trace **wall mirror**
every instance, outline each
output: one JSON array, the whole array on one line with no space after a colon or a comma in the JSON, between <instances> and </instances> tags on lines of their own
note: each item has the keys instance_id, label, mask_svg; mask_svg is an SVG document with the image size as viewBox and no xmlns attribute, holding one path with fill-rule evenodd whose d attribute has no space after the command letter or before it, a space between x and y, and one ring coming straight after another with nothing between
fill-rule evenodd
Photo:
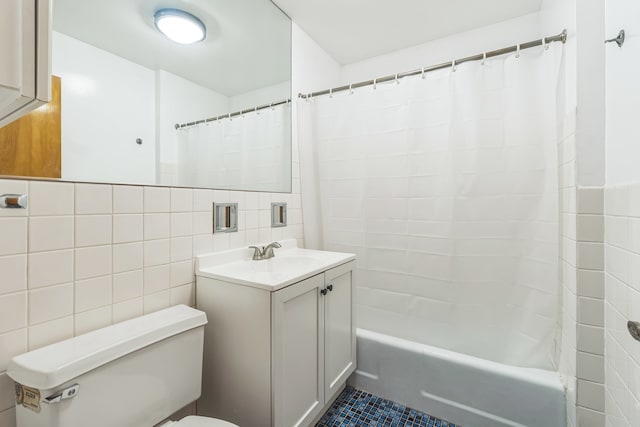
<instances>
[{"instance_id":1,"label":"wall mirror","mask_svg":"<svg viewBox=\"0 0 640 427\"><path fill-rule=\"evenodd\" d=\"M6 157L0 175L50 177L73 181L142 184L280 192L291 192L291 23L289 18L269 0L53 0L52 73L59 90L55 112L60 123L52 125L52 116L48 115L38 123L38 115L45 114L40 109L35 111L28 124L14 122L0 129L0 143L13 144L13 151L20 151L22 142L11 139L20 134L32 145L37 136L47 135L47 144L56 144L54 135L60 131L58 173L42 171L29 160L26 172L11 170L16 162ZM172 41L159 30L170 32L172 27L164 27L154 17L175 11L195 19L196 28L176 35L197 40L200 23L206 33L203 40L183 45L187 40ZM55 148L39 149L47 164L56 157ZM12 151L0 147L0 152Z\"/></svg>"}]
</instances>

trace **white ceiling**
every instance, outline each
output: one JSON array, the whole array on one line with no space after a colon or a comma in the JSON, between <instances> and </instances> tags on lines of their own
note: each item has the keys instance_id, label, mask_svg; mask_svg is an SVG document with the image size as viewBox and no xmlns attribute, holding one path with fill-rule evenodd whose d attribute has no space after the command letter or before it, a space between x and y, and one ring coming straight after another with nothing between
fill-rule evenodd
<instances>
[{"instance_id":1,"label":"white ceiling","mask_svg":"<svg viewBox=\"0 0 640 427\"><path fill-rule=\"evenodd\" d=\"M164 69L228 96L233 96L290 80L290 20L268 0L55 0L53 18L55 30L110 52L151 69ZM185 46L170 41L155 29L153 22L153 14L162 7L171 7L185 10L199 17L207 25L208 32L206 40L197 44Z\"/></svg>"},{"instance_id":2,"label":"white ceiling","mask_svg":"<svg viewBox=\"0 0 640 427\"><path fill-rule=\"evenodd\" d=\"M520 16L539 11L543 0L272 0L283 10L310 36L337 61L344 65L461 32L493 24Z\"/></svg>"}]
</instances>

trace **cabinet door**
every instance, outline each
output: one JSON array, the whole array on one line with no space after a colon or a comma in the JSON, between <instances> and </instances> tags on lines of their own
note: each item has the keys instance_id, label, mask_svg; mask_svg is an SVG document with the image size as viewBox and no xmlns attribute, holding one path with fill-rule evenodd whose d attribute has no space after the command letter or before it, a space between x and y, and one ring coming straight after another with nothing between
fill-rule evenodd
<instances>
[{"instance_id":1,"label":"cabinet door","mask_svg":"<svg viewBox=\"0 0 640 427\"><path fill-rule=\"evenodd\" d=\"M321 292L324 288L324 276L321 274L272 293L272 358L273 362L272 375L274 408L273 413L275 427L307 426L320 411L324 405L324 367L323 362L324 348L324 312L323 305L326 298Z\"/></svg>"},{"instance_id":2,"label":"cabinet door","mask_svg":"<svg viewBox=\"0 0 640 427\"><path fill-rule=\"evenodd\" d=\"M51 36L51 0L1 0L0 5L0 56L2 60L0 64L0 126L3 126L51 100Z\"/></svg>"},{"instance_id":3,"label":"cabinet door","mask_svg":"<svg viewBox=\"0 0 640 427\"><path fill-rule=\"evenodd\" d=\"M325 299L325 398L330 399L356 368L356 344L354 303L355 287L355 263L353 261L325 272L325 284L329 291Z\"/></svg>"}]
</instances>

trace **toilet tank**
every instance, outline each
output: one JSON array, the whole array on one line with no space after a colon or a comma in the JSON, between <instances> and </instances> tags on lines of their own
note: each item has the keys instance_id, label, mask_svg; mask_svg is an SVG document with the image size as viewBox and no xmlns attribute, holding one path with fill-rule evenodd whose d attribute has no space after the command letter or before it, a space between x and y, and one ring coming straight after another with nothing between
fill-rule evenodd
<instances>
[{"instance_id":1,"label":"toilet tank","mask_svg":"<svg viewBox=\"0 0 640 427\"><path fill-rule=\"evenodd\" d=\"M179 305L82 335L14 357L8 366L7 373L16 383L16 407L17 427L150 427L197 399L201 392L201 382L204 326L207 322L205 313L183 305Z\"/></svg>"}]
</instances>

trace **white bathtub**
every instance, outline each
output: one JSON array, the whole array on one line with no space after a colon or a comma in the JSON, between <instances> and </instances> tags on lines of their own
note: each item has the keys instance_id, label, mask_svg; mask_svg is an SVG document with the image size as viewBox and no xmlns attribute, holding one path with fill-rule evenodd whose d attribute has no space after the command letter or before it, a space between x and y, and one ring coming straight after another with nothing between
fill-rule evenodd
<instances>
[{"instance_id":1,"label":"white bathtub","mask_svg":"<svg viewBox=\"0 0 640 427\"><path fill-rule=\"evenodd\" d=\"M514 367L388 336L358 328L357 333L358 359L358 369L349 380L349 384L378 396L402 403L413 408L464 427L526 426L531 427L565 427L565 393L558 373L544 370Z\"/></svg>"}]
</instances>

